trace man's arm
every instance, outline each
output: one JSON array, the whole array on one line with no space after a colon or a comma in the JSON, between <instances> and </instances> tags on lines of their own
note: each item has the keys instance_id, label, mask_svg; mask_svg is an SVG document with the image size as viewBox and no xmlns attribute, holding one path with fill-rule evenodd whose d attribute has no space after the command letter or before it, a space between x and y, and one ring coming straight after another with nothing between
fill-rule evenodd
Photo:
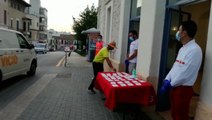
<instances>
[{"instance_id":1,"label":"man's arm","mask_svg":"<svg viewBox=\"0 0 212 120\"><path fill-rule=\"evenodd\" d=\"M137 51L139 50L134 50L134 53L126 59L130 60L136 57L137 55Z\"/></svg>"},{"instance_id":2,"label":"man's arm","mask_svg":"<svg viewBox=\"0 0 212 120\"><path fill-rule=\"evenodd\" d=\"M106 57L106 60L110 68L114 71L116 71L115 67L114 69L113 66L109 58L110 57Z\"/></svg>"}]
</instances>

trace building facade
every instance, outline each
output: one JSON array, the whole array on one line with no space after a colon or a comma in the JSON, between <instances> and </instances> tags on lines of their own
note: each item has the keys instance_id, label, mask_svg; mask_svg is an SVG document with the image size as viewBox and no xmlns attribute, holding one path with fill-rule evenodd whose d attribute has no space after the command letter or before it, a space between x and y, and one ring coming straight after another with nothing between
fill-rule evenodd
<instances>
[{"instance_id":1,"label":"building facade","mask_svg":"<svg viewBox=\"0 0 212 120\"><path fill-rule=\"evenodd\" d=\"M29 8L31 5L22 0L0 0L0 15L1 17L0 22L0 26L3 27L19 31L23 33L26 37L29 37L30 33L29 32L29 28L31 20L28 16L25 15L29 13Z\"/></svg>"},{"instance_id":2,"label":"building facade","mask_svg":"<svg viewBox=\"0 0 212 120\"><path fill-rule=\"evenodd\" d=\"M39 10L40 12L41 2L40 0L30 0L30 4L32 5L30 8L30 14L37 16L39 16L40 15Z\"/></svg>"},{"instance_id":3,"label":"building facade","mask_svg":"<svg viewBox=\"0 0 212 120\"><path fill-rule=\"evenodd\" d=\"M33 32L32 31L32 36L36 36L37 39L34 39L34 41L47 43L48 42L48 38L46 37L48 37L47 24L48 21L47 17L48 19L47 12L48 12L46 8L42 7L41 6L41 1L39 0L30 0L31 7L30 8L30 15L33 15L34 17L31 27L31 28Z\"/></svg>"},{"instance_id":4,"label":"building facade","mask_svg":"<svg viewBox=\"0 0 212 120\"><path fill-rule=\"evenodd\" d=\"M212 35L210 34L212 30L212 23L211 0L148 0L99 0L98 15L98 28L101 32L106 43L115 40L118 48L115 53L111 55L113 63L120 71L124 71L124 61L126 57L128 41L128 32L131 30L137 30L139 33L139 38L137 70L137 74L146 80L152 83L156 91L159 89L163 80L171 68L175 60L178 51L181 46L175 39L175 35L181 22L189 19L193 20L197 23L198 29L196 36L195 35L196 41L202 49L204 58L197 80L194 86L195 95L192 99L192 103L190 113L196 120L207 120L212 119L212 97L211 93L212 89L212 76L210 72L212 65L209 61L212 57L212 50L209 46L212 41ZM165 110L168 105L161 106L159 102L155 107L154 111ZM161 115L168 120L170 116L162 112Z\"/></svg>"},{"instance_id":5,"label":"building facade","mask_svg":"<svg viewBox=\"0 0 212 120\"><path fill-rule=\"evenodd\" d=\"M0 15L1 17L0 22L0 26L3 27L19 31L23 33L28 39L30 43L39 42L43 42L47 43L47 9L41 7L40 0L30 0L30 4L29 4L23 0L0 0Z\"/></svg>"},{"instance_id":6,"label":"building facade","mask_svg":"<svg viewBox=\"0 0 212 120\"><path fill-rule=\"evenodd\" d=\"M33 42L37 41L38 40L39 40L38 34L39 36L38 32L39 34L39 16L38 16L31 14L26 15L31 19L30 26L29 30L30 32L29 40Z\"/></svg>"},{"instance_id":7,"label":"building facade","mask_svg":"<svg viewBox=\"0 0 212 120\"><path fill-rule=\"evenodd\" d=\"M41 7L39 11L40 15L39 16L39 41L46 42L47 42L47 32L48 34L47 27L47 9L42 7Z\"/></svg>"}]
</instances>

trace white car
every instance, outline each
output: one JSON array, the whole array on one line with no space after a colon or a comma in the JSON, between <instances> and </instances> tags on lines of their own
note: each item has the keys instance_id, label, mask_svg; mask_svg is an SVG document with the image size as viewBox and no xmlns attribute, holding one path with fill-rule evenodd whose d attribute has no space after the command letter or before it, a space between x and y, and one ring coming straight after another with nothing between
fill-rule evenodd
<instances>
[{"instance_id":1,"label":"white car","mask_svg":"<svg viewBox=\"0 0 212 120\"><path fill-rule=\"evenodd\" d=\"M31 76L34 75L35 75L37 66L37 59L35 51L33 45L28 43L26 39L23 34L17 31L1 28L0 29L0 81L5 80L12 77L25 73L26 73Z\"/></svg>"},{"instance_id":2,"label":"white car","mask_svg":"<svg viewBox=\"0 0 212 120\"><path fill-rule=\"evenodd\" d=\"M47 52L47 45L44 43L37 43L33 46L36 46L34 48L36 53L41 53L46 54Z\"/></svg>"}]
</instances>

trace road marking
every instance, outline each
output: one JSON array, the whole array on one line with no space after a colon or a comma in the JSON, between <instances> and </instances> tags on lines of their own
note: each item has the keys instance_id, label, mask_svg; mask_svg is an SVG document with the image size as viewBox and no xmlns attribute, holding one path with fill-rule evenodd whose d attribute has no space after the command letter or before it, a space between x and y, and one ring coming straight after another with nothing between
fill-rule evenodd
<instances>
[{"instance_id":1,"label":"road marking","mask_svg":"<svg viewBox=\"0 0 212 120\"><path fill-rule=\"evenodd\" d=\"M14 100L10 103L4 108L0 111L0 120L16 120L22 113L27 107L34 98L45 88L52 79L56 77L57 74L45 74L44 76L35 82L32 86L27 89Z\"/></svg>"},{"instance_id":2,"label":"road marking","mask_svg":"<svg viewBox=\"0 0 212 120\"><path fill-rule=\"evenodd\" d=\"M63 56L63 57L58 63L56 66L57 67L61 66L64 62L65 58L65 56Z\"/></svg>"}]
</instances>

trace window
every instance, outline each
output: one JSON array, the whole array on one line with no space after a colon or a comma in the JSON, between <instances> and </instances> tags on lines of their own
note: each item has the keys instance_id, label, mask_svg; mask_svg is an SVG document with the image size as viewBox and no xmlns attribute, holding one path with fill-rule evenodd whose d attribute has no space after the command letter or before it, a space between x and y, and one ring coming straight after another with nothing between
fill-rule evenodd
<instances>
[{"instance_id":1,"label":"window","mask_svg":"<svg viewBox=\"0 0 212 120\"><path fill-rule=\"evenodd\" d=\"M17 8L20 12L20 4L19 5L18 3Z\"/></svg>"},{"instance_id":2,"label":"window","mask_svg":"<svg viewBox=\"0 0 212 120\"><path fill-rule=\"evenodd\" d=\"M7 22L7 12L8 11L4 10L4 23L6 26Z\"/></svg>"},{"instance_id":3,"label":"window","mask_svg":"<svg viewBox=\"0 0 212 120\"><path fill-rule=\"evenodd\" d=\"M107 14L106 21L106 43L107 43L111 42L109 41L111 38L111 26L112 20L111 22L112 16L112 12L111 8L112 10L111 6L107 8L107 12L106 16Z\"/></svg>"},{"instance_id":4,"label":"window","mask_svg":"<svg viewBox=\"0 0 212 120\"><path fill-rule=\"evenodd\" d=\"M13 2L11 0L11 6L13 9L14 5Z\"/></svg>"},{"instance_id":5,"label":"window","mask_svg":"<svg viewBox=\"0 0 212 120\"><path fill-rule=\"evenodd\" d=\"M20 48L24 48L28 49L30 45L29 44L24 37L20 34L16 34L17 38L19 42Z\"/></svg>"},{"instance_id":6,"label":"window","mask_svg":"<svg viewBox=\"0 0 212 120\"><path fill-rule=\"evenodd\" d=\"M19 21L17 19L16 24L16 30L19 30Z\"/></svg>"},{"instance_id":7,"label":"window","mask_svg":"<svg viewBox=\"0 0 212 120\"><path fill-rule=\"evenodd\" d=\"M26 31L26 22L23 22L23 30Z\"/></svg>"},{"instance_id":8,"label":"window","mask_svg":"<svg viewBox=\"0 0 212 120\"><path fill-rule=\"evenodd\" d=\"M10 25L12 29L13 27L13 20L12 18L10 24L12 25Z\"/></svg>"},{"instance_id":9,"label":"window","mask_svg":"<svg viewBox=\"0 0 212 120\"><path fill-rule=\"evenodd\" d=\"M31 20L29 23L28 21L28 25L27 29L30 30L30 26Z\"/></svg>"},{"instance_id":10,"label":"window","mask_svg":"<svg viewBox=\"0 0 212 120\"><path fill-rule=\"evenodd\" d=\"M130 19L130 26L129 30L136 30L138 33L139 31L140 17L142 4L142 0L131 0L131 4Z\"/></svg>"},{"instance_id":11,"label":"window","mask_svg":"<svg viewBox=\"0 0 212 120\"><path fill-rule=\"evenodd\" d=\"M29 37L30 38L32 38L32 32L30 32Z\"/></svg>"},{"instance_id":12,"label":"window","mask_svg":"<svg viewBox=\"0 0 212 120\"><path fill-rule=\"evenodd\" d=\"M140 17L141 10L142 4L142 0L131 0L131 19L133 19L137 17Z\"/></svg>"}]
</instances>

